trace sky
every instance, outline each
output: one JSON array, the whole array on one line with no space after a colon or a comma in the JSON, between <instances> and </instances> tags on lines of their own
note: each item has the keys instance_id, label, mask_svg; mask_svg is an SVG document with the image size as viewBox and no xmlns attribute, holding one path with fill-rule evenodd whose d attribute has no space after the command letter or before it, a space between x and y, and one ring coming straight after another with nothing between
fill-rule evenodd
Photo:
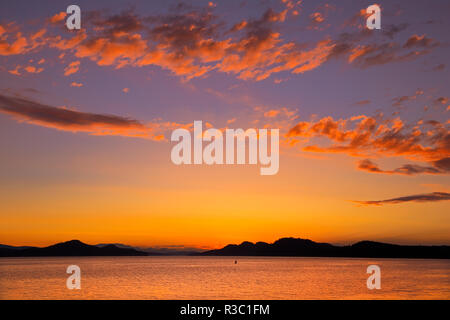
<instances>
[{"instance_id":1,"label":"sky","mask_svg":"<svg viewBox=\"0 0 450 320\"><path fill-rule=\"evenodd\" d=\"M76 1L81 10L81 30L68 30L65 25L68 1L0 2L0 243L15 245L47 245L76 238L90 244L110 242L142 246L176 246L215 248L246 240L271 242L281 237L298 237L339 244L368 240L413 244L450 244L450 138L449 3L445 1L376 1L381 8L381 30L369 30L366 25L368 1L304 1L284 0L262 1ZM256 165L174 165L171 160L171 133L178 128L192 129L193 122L200 119L207 128L280 129L280 163L277 175L261 176Z\"/></svg>"}]
</instances>

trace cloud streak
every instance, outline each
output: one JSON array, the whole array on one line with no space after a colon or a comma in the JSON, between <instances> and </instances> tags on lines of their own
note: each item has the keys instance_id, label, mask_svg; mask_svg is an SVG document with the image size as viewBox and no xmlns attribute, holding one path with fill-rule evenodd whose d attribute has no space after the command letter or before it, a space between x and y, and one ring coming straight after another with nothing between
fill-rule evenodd
<instances>
[{"instance_id":1,"label":"cloud streak","mask_svg":"<svg viewBox=\"0 0 450 320\"><path fill-rule=\"evenodd\" d=\"M433 192L433 193L413 195L389 199L385 200L369 201L351 201L361 205L371 206L369 205L376 206L381 206L387 204L399 204L411 202L433 202L450 200L450 193L440 192Z\"/></svg>"},{"instance_id":2,"label":"cloud streak","mask_svg":"<svg viewBox=\"0 0 450 320\"><path fill-rule=\"evenodd\" d=\"M65 131L76 132L85 132L92 135L108 135L143 138L157 140L163 139L163 136L156 134L155 125L145 125L136 120L124 117L113 115L90 113L55 107L39 103L26 98L5 96L0 94L0 112L13 116L17 121Z\"/></svg>"},{"instance_id":3,"label":"cloud streak","mask_svg":"<svg viewBox=\"0 0 450 320\"><path fill-rule=\"evenodd\" d=\"M392 174L410 175L427 174L445 174L450 172L450 158L444 158L439 160L431 162L431 166L425 166L414 164L405 164L400 167L393 170L383 170L375 163L368 159L363 160L359 161L358 165L358 169L369 172L373 173Z\"/></svg>"}]
</instances>

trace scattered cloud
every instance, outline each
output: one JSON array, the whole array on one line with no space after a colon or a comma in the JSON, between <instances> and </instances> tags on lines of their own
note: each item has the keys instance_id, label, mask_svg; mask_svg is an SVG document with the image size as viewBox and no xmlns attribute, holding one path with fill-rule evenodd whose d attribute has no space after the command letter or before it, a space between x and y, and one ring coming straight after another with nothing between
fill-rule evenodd
<instances>
[{"instance_id":1,"label":"scattered cloud","mask_svg":"<svg viewBox=\"0 0 450 320\"><path fill-rule=\"evenodd\" d=\"M436 105L447 105L449 102L449 98L447 97L440 97L433 101L435 102L432 102Z\"/></svg>"},{"instance_id":2,"label":"scattered cloud","mask_svg":"<svg viewBox=\"0 0 450 320\"><path fill-rule=\"evenodd\" d=\"M0 39L0 55L6 56L20 54L27 52L28 42L26 38L20 33L16 33L16 39L13 43L9 43L5 40L4 39Z\"/></svg>"},{"instance_id":3,"label":"scattered cloud","mask_svg":"<svg viewBox=\"0 0 450 320\"><path fill-rule=\"evenodd\" d=\"M33 73L37 74L43 71L45 69L41 68L37 68L33 66L28 66L24 67L24 70L28 72L29 73Z\"/></svg>"},{"instance_id":4,"label":"scattered cloud","mask_svg":"<svg viewBox=\"0 0 450 320\"><path fill-rule=\"evenodd\" d=\"M280 110L273 109L271 110L270 110L264 113L264 117L268 118L272 118L278 116L280 112Z\"/></svg>"},{"instance_id":5,"label":"scattered cloud","mask_svg":"<svg viewBox=\"0 0 450 320\"><path fill-rule=\"evenodd\" d=\"M19 69L22 67L19 65L17 65L14 69L7 71L11 74L19 76L22 74L19 71Z\"/></svg>"},{"instance_id":6,"label":"scattered cloud","mask_svg":"<svg viewBox=\"0 0 450 320\"><path fill-rule=\"evenodd\" d=\"M43 29L34 34L25 35L20 32L15 33L0 25L0 55L22 54L44 45L64 52L69 50L77 59L87 58L102 66L111 66L118 69L128 66L136 67L157 66L169 71L185 80L202 77L213 71L231 74L242 80L261 81L281 72L289 72L293 74L301 74L317 69L332 58L342 57L348 63L362 68L394 62L408 61L429 53L433 49L439 46L439 42L424 35L413 34L403 45L392 41L385 43L363 43L362 41L374 36L369 29L360 29L356 34L344 33L334 40L327 36L313 42L300 43L284 39L277 26L285 22L289 13L295 16L301 9L302 1L283 0L284 9L278 12L269 8L258 18L245 19L230 27L213 14L216 4L210 1L205 8L195 8L186 5L176 6L176 10L163 14L142 17L130 10L117 14L108 15L99 11L89 12L86 23L91 25L88 32L84 30L66 35L46 36L47 30ZM324 4L309 15L313 26L323 26L329 11L336 9L333 5ZM383 32L384 37L393 40L394 36L408 28L407 24L387 25ZM50 18L50 22L58 23L64 19L66 14L61 12ZM361 10L354 18L359 23L366 14L365 10ZM66 76L76 72L76 66L67 67L65 71Z\"/></svg>"},{"instance_id":7,"label":"scattered cloud","mask_svg":"<svg viewBox=\"0 0 450 320\"><path fill-rule=\"evenodd\" d=\"M73 87L81 87L84 85L82 83L72 82L70 86Z\"/></svg>"},{"instance_id":8,"label":"scattered cloud","mask_svg":"<svg viewBox=\"0 0 450 320\"><path fill-rule=\"evenodd\" d=\"M279 84L288 80L290 79L288 78L276 78L275 80L274 78L274 83L277 84Z\"/></svg>"},{"instance_id":9,"label":"scattered cloud","mask_svg":"<svg viewBox=\"0 0 450 320\"><path fill-rule=\"evenodd\" d=\"M377 43L372 41L369 44L364 41L373 37L373 31L366 28L354 33L342 33L334 43L335 45L328 59L345 57L348 63L361 68L365 68L392 63L410 61L422 56L428 54L441 45L439 42L424 35L420 36L416 35L412 35L403 45L394 41ZM398 30L402 28L398 27L392 27L389 33L384 35L389 36L393 35L392 30Z\"/></svg>"},{"instance_id":10,"label":"scattered cloud","mask_svg":"<svg viewBox=\"0 0 450 320\"><path fill-rule=\"evenodd\" d=\"M64 75L67 76L68 76L77 72L78 72L80 65L80 61L73 61L75 62L71 62L64 70Z\"/></svg>"},{"instance_id":11,"label":"scattered cloud","mask_svg":"<svg viewBox=\"0 0 450 320\"><path fill-rule=\"evenodd\" d=\"M46 43L45 35L47 31L45 28L41 29L36 32L26 36L21 32L14 32L15 28L10 29L1 25L0 26L0 56L8 56L24 54L29 52L37 48L45 45ZM11 41L7 40L14 39Z\"/></svg>"},{"instance_id":12,"label":"scattered cloud","mask_svg":"<svg viewBox=\"0 0 450 320\"><path fill-rule=\"evenodd\" d=\"M371 101L366 99L367 100L361 100L356 102L355 104L361 106L363 106L371 103Z\"/></svg>"},{"instance_id":13,"label":"scattered cloud","mask_svg":"<svg viewBox=\"0 0 450 320\"><path fill-rule=\"evenodd\" d=\"M60 12L56 14L50 18L50 22L53 23L57 23L63 20L66 16L66 12Z\"/></svg>"},{"instance_id":14,"label":"scattered cloud","mask_svg":"<svg viewBox=\"0 0 450 320\"><path fill-rule=\"evenodd\" d=\"M410 96L403 96L397 97L392 99L393 103L392 105L396 107L398 107L402 106L405 102L415 100L420 96L424 94L424 91L419 89L417 90L416 90L415 94Z\"/></svg>"},{"instance_id":15,"label":"scattered cloud","mask_svg":"<svg viewBox=\"0 0 450 320\"><path fill-rule=\"evenodd\" d=\"M440 43L430 38L428 38L424 35L418 36L420 35L412 35L406 42L403 47L406 48L415 48L419 47L424 48L433 48L437 46L439 46Z\"/></svg>"},{"instance_id":16,"label":"scattered cloud","mask_svg":"<svg viewBox=\"0 0 450 320\"><path fill-rule=\"evenodd\" d=\"M446 65L444 64L440 64L436 66L433 68L433 71L443 71L446 67Z\"/></svg>"},{"instance_id":17,"label":"scattered cloud","mask_svg":"<svg viewBox=\"0 0 450 320\"><path fill-rule=\"evenodd\" d=\"M411 175L421 173L430 173L439 174L448 173L448 159L450 155L450 133L448 129L448 124L433 120L417 122L414 126L406 125L400 118L384 119L380 116L374 117L362 115L345 119L336 120L331 117L326 117L316 121L303 121L298 123L290 129L286 135L287 140L301 138L307 145L302 147L302 151L321 153L342 153L359 157L364 156L368 157L379 156L399 156L417 161L430 162L430 167L408 164L391 171L382 170L369 160L362 161L359 165L359 169L375 173L394 173ZM329 143L311 144L314 138L325 138Z\"/></svg>"}]
</instances>

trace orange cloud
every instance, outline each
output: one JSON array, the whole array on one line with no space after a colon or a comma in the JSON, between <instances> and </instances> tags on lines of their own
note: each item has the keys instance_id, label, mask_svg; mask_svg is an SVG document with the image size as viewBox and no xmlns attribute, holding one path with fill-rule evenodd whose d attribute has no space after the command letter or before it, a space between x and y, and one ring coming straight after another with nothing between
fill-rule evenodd
<instances>
[{"instance_id":1,"label":"orange cloud","mask_svg":"<svg viewBox=\"0 0 450 320\"><path fill-rule=\"evenodd\" d=\"M22 32L15 32L15 35L11 34L12 30L9 30L3 26L0 25L0 55L7 56L14 55L18 55L30 52L32 50L47 43L44 37L47 31L46 29L41 29L27 37L22 34ZM12 38L16 39L11 43L7 41L7 40ZM14 30L17 28L9 27Z\"/></svg>"},{"instance_id":2,"label":"orange cloud","mask_svg":"<svg viewBox=\"0 0 450 320\"><path fill-rule=\"evenodd\" d=\"M311 20L316 23L320 23L324 21L325 20L321 13L317 12L310 14L310 16Z\"/></svg>"},{"instance_id":3,"label":"orange cloud","mask_svg":"<svg viewBox=\"0 0 450 320\"><path fill-rule=\"evenodd\" d=\"M80 64L80 61L73 61L75 62L71 62L64 70L64 75L67 76L68 76L77 72L78 72Z\"/></svg>"},{"instance_id":4,"label":"orange cloud","mask_svg":"<svg viewBox=\"0 0 450 320\"><path fill-rule=\"evenodd\" d=\"M81 32L77 32L75 36L69 39L64 39L60 36L57 36L49 39L48 43L49 47L54 48L61 50L71 50L80 45L83 41L87 39L87 36L84 30L79 31Z\"/></svg>"},{"instance_id":5,"label":"orange cloud","mask_svg":"<svg viewBox=\"0 0 450 320\"><path fill-rule=\"evenodd\" d=\"M108 18L100 17L92 21L95 33L88 35L84 32L80 32L70 39L62 39L60 36L49 38L49 46L61 50L70 50L79 58L88 58L103 66L109 65L119 68L130 65L140 67L154 65L171 71L187 80L203 76L213 70L234 74L239 78L259 81L267 78L273 73L289 70L294 73L302 73L317 68L325 61L333 46L329 40L319 42L316 48L306 50L292 42L285 44L279 33L272 31L273 24L285 21L287 10L276 12L269 9L258 19L241 22L231 29L230 33L243 32L242 37L217 40L218 25L214 24L214 18L210 12L193 11L185 14L160 16L145 20L151 25L144 25L144 20L130 13L125 13ZM144 38L139 32L145 29L151 36Z\"/></svg>"},{"instance_id":6,"label":"orange cloud","mask_svg":"<svg viewBox=\"0 0 450 320\"><path fill-rule=\"evenodd\" d=\"M6 56L13 55L21 54L27 52L28 42L26 38L25 38L20 32L16 34L16 39L13 43L9 44L6 40L2 39L0 39L0 55ZM2 29L3 33L5 32L3 26Z\"/></svg>"},{"instance_id":7,"label":"orange cloud","mask_svg":"<svg viewBox=\"0 0 450 320\"><path fill-rule=\"evenodd\" d=\"M84 85L82 83L72 82L70 86L73 87L81 87Z\"/></svg>"},{"instance_id":8,"label":"orange cloud","mask_svg":"<svg viewBox=\"0 0 450 320\"><path fill-rule=\"evenodd\" d=\"M41 72L45 69L41 68L37 68L33 66L28 66L23 69L29 73L36 73L36 74Z\"/></svg>"},{"instance_id":9,"label":"orange cloud","mask_svg":"<svg viewBox=\"0 0 450 320\"><path fill-rule=\"evenodd\" d=\"M116 65L117 68L120 68L131 63L136 63L138 58L142 57L146 52L147 46L146 42L142 39L141 35L137 34L129 35L123 34L119 37L110 39L106 38L98 38L79 45L76 49L76 56L80 58L88 57L92 60L97 62L97 64L102 66L107 65Z\"/></svg>"},{"instance_id":10,"label":"orange cloud","mask_svg":"<svg viewBox=\"0 0 450 320\"><path fill-rule=\"evenodd\" d=\"M391 173L413 175L411 174L428 173L439 174L449 172L448 161L450 154L450 146L448 142L450 138L450 134L446 125L436 121L429 121L417 123L415 127L406 126L400 118L386 120L363 115L357 117L335 120L331 117L327 117L311 122L304 121L298 123L287 132L286 137L290 139L303 138L307 142L316 137L324 137L330 142L326 145L308 145L303 147L303 151L325 153L343 153L353 156L400 156L419 161L424 161L432 163L430 167L409 164L392 171L382 170L368 159L360 162L359 169L375 173Z\"/></svg>"},{"instance_id":11,"label":"orange cloud","mask_svg":"<svg viewBox=\"0 0 450 320\"><path fill-rule=\"evenodd\" d=\"M238 79L260 81L268 78L273 74L286 71L296 74L302 74L320 67L331 58L346 57L348 63L361 67L411 60L428 53L440 43L424 36L413 35L403 46L393 43L373 44L362 44L358 43L362 38L371 36L370 30L364 30L359 34L344 34L337 40L326 38L313 43L303 44L285 40L277 30L276 25L285 21L288 13L301 6L301 1L282 1L286 8L278 12L268 8L259 18L244 20L236 24L230 30L225 30L210 10L192 10L175 14L171 13L142 18L129 11L112 16L96 15L86 23L90 24L89 33L84 30L73 33L67 33L68 39L61 36L45 36L46 30L42 29L26 38L18 31L15 42L6 42L6 28L0 29L0 55L22 54L43 45L63 51L68 51L78 58L87 58L102 66L112 66L116 68L127 66L139 67L156 66L166 69L186 80L204 76L213 71L234 74ZM329 10L335 10L334 6L324 5L310 16L317 23L322 23ZM385 36L391 36L405 27L402 26L387 27ZM54 21L60 21L65 13L61 12L50 19ZM75 72L67 70L68 75Z\"/></svg>"},{"instance_id":12,"label":"orange cloud","mask_svg":"<svg viewBox=\"0 0 450 320\"><path fill-rule=\"evenodd\" d=\"M19 76L22 74L19 71L19 69L22 67L19 65L18 64L15 68L15 69L7 71L11 74Z\"/></svg>"},{"instance_id":13,"label":"orange cloud","mask_svg":"<svg viewBox=\"0 0 450 320\"><path fill-rule=\"evenodd\" d=\"M270 118L276 117L280 112L280 110L270 110L264 113L264 115L265 117Z\"/></svg>"},{"instance_id":14,"label":"orange cloud","mask_svg":"<svg viewBox=\"0 0 450 320\"><path fill-rule=\"evenodd\" d=\"M56 23L62 21L66 16L66 12L60 12L56 14L50 18L50 22L52 23Z\"/></svg>"}]
</instances>

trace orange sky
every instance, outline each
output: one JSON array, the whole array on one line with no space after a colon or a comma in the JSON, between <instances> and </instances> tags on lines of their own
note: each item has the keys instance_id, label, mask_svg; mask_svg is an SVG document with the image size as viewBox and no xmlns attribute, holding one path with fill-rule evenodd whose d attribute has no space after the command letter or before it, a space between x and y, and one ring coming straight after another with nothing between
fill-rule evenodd
<instances>
[{"instance_id":1,"label":"orange sky","mask_svg":"<svg viewBox=\"0 0 450 320\"><path fill-rule=\"evenodd\" d=\"M449 4L414 1L408 6L400 1L381 1L383 29L370 31L365 28L364 6L345 3L273 1L256 8L231 1L210 6L207 1L188 7L138 2L133 10L118 6L104 11L109 2L79 1L84 17L82 30L70 32L64 28L65 8L46 0L24 13L22 2L0 6L0 244L43 246L75 238L91 244L112 242L143 246L181 245L212 248L246 240L271 242L281 237L301 237L323 242L342 243L371 240L401 243L450 244L449 194L450 190L449 103L449 47L445 46ZM177 128L191 128L195 119L215 128L280 128L280 170L275 176L261 176L258 165L175 166L170 159L170 133ZM442 25L418 21L440 21Z\"/></svg>"}]
</instances>

